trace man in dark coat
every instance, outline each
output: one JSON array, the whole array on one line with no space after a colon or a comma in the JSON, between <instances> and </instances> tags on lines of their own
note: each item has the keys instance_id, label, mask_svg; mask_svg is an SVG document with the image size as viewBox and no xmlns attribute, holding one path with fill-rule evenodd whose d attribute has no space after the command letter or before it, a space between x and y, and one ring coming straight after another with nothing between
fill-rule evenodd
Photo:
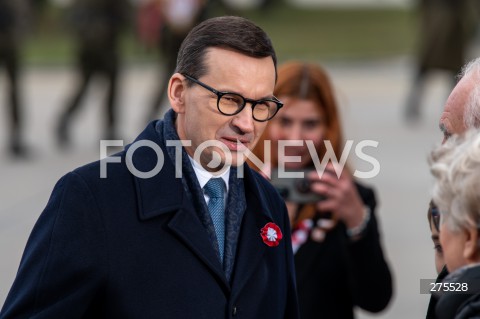
<instances>
[{"instance_id":1,"label":"man in dark coat","mask_svg":"<svg viewBox=\"0 0 480 319\"><path fill-rule=\"evenodd\" d=\"M168 95L172 108L163 119L149 124L136 140L117 155L82 167L66 175L59 181L45 210L36 224L29 240L15 281L1 313L0 318L234 318L298 318L298 312L288 216L283 202L272 186L244 163L244 154L254 146L266 125L282 105L272 94L276 79L276 56L268 36L248 20L237 17L221 17L205 21L190 32L180 49L176 73L170 78ZM211 193L209 185L213 180L218 194Z\"/></svg>"}]
</instances>

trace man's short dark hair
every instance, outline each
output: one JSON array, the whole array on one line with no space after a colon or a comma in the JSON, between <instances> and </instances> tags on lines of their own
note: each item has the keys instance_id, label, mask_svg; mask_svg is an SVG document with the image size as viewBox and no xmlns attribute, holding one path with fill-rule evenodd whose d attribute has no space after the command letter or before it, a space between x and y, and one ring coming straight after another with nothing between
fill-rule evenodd
<instances>
[{"instance_id":1,"label":"man's short dark hair","mask_svg":"<svg viewBox=\"0 0 480 319\"><path fill-rule=\"evenodd\" d=\"M249 20L241 17L231 16L223 16L206 20L192 29L184 40L179 50L177 61L176 72L183 74L187 74L195 78L199 78L207 73L204 59L207 49L211 47L216 47L228 49L253 57L261 58L271 56L275 67L275 78L277 71L277 60L275 52L270 39L266 32Z\"/></svg>"}]
</instances>

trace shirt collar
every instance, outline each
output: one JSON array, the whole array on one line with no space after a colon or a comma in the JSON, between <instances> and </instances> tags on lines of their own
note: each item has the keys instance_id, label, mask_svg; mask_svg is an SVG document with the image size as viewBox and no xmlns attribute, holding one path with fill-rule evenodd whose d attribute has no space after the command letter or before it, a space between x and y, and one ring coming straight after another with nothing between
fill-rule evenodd
<instances>
[{"instance_id":1,"label":"shirt collar","mask_svg":"<svg viewBox=\"0 0 480 319\"><path fill-rule=\"evenodd\" d=\"M226 187L227 193L229 189L229 187L230 167L228 167L219 175L215 175L210 172L206 170L190 156L188 156L193 168L197 178L200 186L202 189L211 178L221 178L224 180Z\"/></svg>"}]
</instances>

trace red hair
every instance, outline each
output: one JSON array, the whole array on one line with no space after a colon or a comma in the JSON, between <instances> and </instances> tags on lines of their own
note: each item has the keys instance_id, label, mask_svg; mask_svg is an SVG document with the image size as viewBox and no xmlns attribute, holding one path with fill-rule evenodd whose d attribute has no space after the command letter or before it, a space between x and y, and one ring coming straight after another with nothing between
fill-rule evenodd
<instances>
[{"instance_id":1,"label":"red hair","mask_svg":"<svg viewBox=\"0 0 480 319\"><path fill-rule=\"evenodd\" d=\"M309 100L315 102L316 107L325 115L325 122L326 128L324 140L329 140L338 159L341 154L343 140L337 104L333 88L329 77L324 69L316 64L291 61L280 66L278 70L278 80L273 94L278 97L287 97L295 99ZM264 140L270 140L268 126L252 152L264 162ZM316 152L321 160L326 152L323 142ZM277 154L271 154L272 167L276 167L278 164ZM278 112L281 113L282 109Z\"/></svg>"},{"instance_id":2,"label":"red hair","mask_svg":"<svg viewBox=\"0 0 480 319\"><path fill-rule=\"evenodd\" d=\"M341 154L343 139L341 128L337 103L335 97L335 93L329 77L324 69L317 64L292 61L280 66L278 70L278 80L273 94L278 97L286 97L297 99L313 101L315 105L325 116L325 123L326 129L324 135L324 140L329 140L331 143L336 156L339 158ZM300 211L297 212L292 225L294 227L298 222L308 218L314 218L316 211L315 204L307 204L302 207ZM252 152L263 162L265 161L264 150L264 140L270 140L268 125ZM326 151L323 142L316 150L319 158L322 159ZM273 168L278 166L278 160L276 152L272 152L271 157L271 164ZM252 168L259 169L250 161L248 162ZM277 149L274 145L271 149ZM281 108L279 112L283 112Z\"/></svg>"}]
</instances>

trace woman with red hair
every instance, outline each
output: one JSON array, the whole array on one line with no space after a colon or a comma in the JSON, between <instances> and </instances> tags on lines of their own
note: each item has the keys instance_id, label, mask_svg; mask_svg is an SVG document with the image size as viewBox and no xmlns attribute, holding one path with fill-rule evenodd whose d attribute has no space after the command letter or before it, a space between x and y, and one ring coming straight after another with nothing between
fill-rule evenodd
<instances>
[{"instance_id":1,"label":"woman with red hair","mask_svg":"<svg viewBox=\"0 0 480 319\"><path fill-rule=\"evenodd\" d=\"M370 312L379 312L387 306L392 294L392 281L389 269L383 255L374 211L376 204L375 195L372 189L361 185L355 181L348 169L344 169L337 175L338 168L329 162L324 172L306 172L310 196L300 199L284 194L291 221L293 247L295 255L297 286L302 318L326 318L345 319L354 317L353 308L357 306ZM278 80L274 93L285 105L269 123L262 138L253 153L264 162L267 157L264 153L264 141L271 141L270 163L265 164L274 172L278 168L278 178L282 169L289 171L315 171L314 161L317 155L320 163L328 151L340 158L343 148L343 140L338 110L333 88L326 72L318 65L299 62L290 62L282 65L278 71ZM282 141L298 140L286 146ZM260 168L265 172L265 167Z\"/></svg>"}]
</instances>

